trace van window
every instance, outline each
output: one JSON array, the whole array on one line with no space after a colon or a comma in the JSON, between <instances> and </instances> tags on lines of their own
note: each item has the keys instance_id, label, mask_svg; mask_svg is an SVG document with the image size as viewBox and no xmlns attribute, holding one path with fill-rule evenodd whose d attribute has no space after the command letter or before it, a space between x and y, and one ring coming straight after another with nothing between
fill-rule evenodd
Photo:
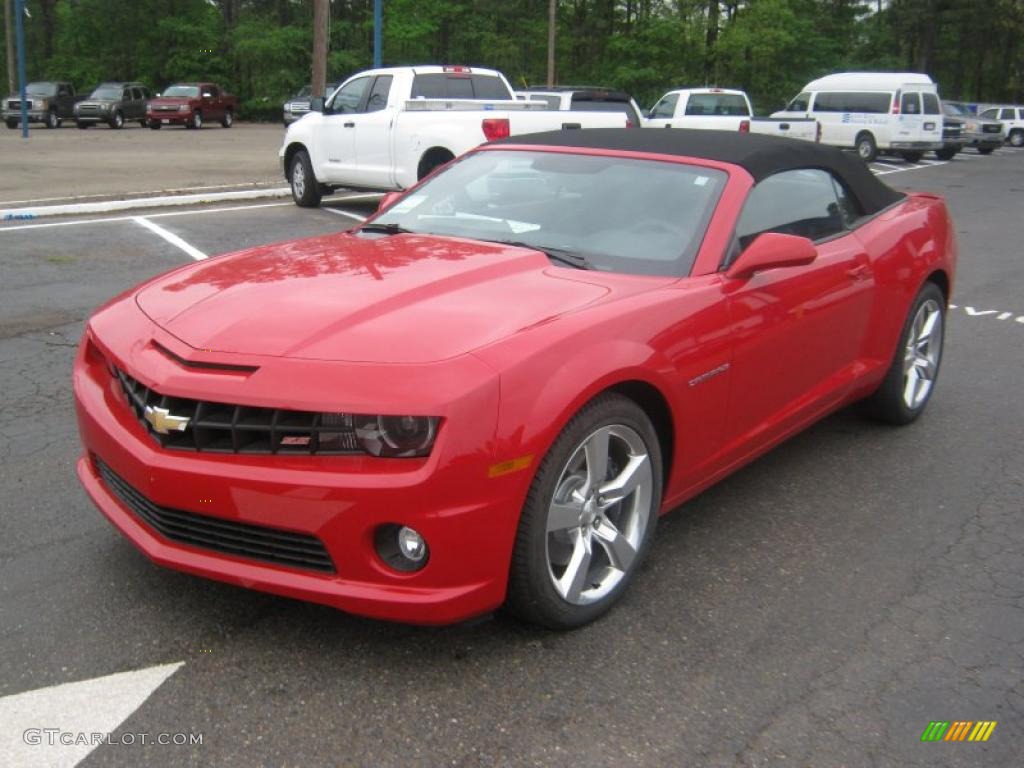
<instances>
[{"instance_id":1,"label":"van window","mask_svg":"<svg viewBox=\"0 0 1024 768\"><path fill-rule=\"evenodd\" d=\"M837 196L837 187L841 189L830 173L819 169L803 169L779 173L765 179L755 186L749 195L737 224L736 233L741 248L745 249L757 235L768 232L796 235L815 240L827 238L845 231L844 217L855 215L856 209L852 200L845 200L842 206Z\"/></svg>"},{"instance_id":2,"label":"van window","mask_svg":"<svg viewBox=\"0 0 1024 768\"><path fill-rule=\"evenodd\" d=\"M929 115L935 115L940 114L940 109L939 100L936 94L928 93L922 93L921 96L923 104L923 113Z\"/></svg>"},{"instance_id":3,"label":"van window","mask_svg":"<svg viewBox=\"0 0 1024 768\"><path fill-rule=\"evenodd\" d=\"M813 112L842 112L875 113L885 114L889 112L891 94L887 92L821 92L816 94L813 106Z\"/></svg>"},{"instance_id":4,"label":"van window","mask_svg":"<svg viewBox=\"0 0 1024 768\"><path fill-rule=\"evenodd\" d=\"M909 92L902 95L900 106L901 113L907 115L920 114L920 102L918 92Z\"/></svg>"},{"instance_id":5,"label":"van window","mask_svg":"<svg viewBox=\"0 0 1024 768\"><path fill-rule=\"evenodd\" d=\"M696 115L741 116L749 116L746 100L738 94L691 94L686 106L685 114L689 116Z\"/></svg>"},{"instance_id":6,"label":"van window","mask_svg":"<svg viewBox=\"0 0 1024 768\"><path fill-rule=\"evenodd\" d=\"M806 92L802 92L790 102L785 111L803 112L807 112L810 99L810 93Z\"/></svg>"},{"instance_id":7,"label":"van window","mask_svg":"<svg viewBox=\"0 0 1024 768\"><path fill-rule=\"evenodd\" d=\"M655 119L668 118L673 118L679 96L678 94L666 94L655 106L651 112L650 117Z\"/></svg>"}]
</instances>

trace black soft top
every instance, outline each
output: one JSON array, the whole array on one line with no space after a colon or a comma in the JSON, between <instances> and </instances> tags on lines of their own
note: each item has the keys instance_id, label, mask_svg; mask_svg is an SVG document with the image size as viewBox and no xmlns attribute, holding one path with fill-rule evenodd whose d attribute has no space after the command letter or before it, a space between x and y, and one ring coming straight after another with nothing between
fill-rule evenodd
<instances>
[{"instance_id":1,"label":"black soft top","mask_svg":"<svg viewBox=\"0 0 1024 768\"><path fill-rule=\"evenodd\" d=\"M782 171L810 168L818 168L832 172L858 200L864 213L871 215L904 198L905 194L892 189L878 179L857 155L830 146L780 137L718 130L600 128L581 130L565 130L514 136L491 143L495 145L507 144L572 147L640 152L700 158L733 164L744 168L757 182Z\"/></svg>"}]
</instances>

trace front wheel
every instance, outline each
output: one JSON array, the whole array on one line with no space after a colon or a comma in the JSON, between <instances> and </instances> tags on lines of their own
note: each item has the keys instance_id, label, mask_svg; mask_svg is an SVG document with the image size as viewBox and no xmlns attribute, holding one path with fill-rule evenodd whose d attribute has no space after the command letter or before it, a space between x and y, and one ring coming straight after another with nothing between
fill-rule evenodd
<instances>
[{"instance_id":1,"label":"front wheel","mask_svg":"<svg viewBox=\"0 0 1024 768\"><path fill-rule=\"evenodd\" d=\"M935 150L935 154L939 159L947 161L952 160L958 152L959 150L954 148L952 149L944 148L936 151Z\"/></svg>"},{"instance_id":2,"label":"front wheel","mask_svg":"<svg viewBox=\"0 0 1024 768\"><path fill-rule=\"evenodd\" d=\"M186 123L186 127L194 129L201 129L203 124L203 120L201 112L197 111L193 113L193 114L190 120Z\"/></svg>"},{"instance_id":3,"label":"front wheel","mask_svg":"<svg viewBox=\"0 0 1024 768\"><path fill-rule=\"evenodd\" d=\"M231 128L233 124L233 113L230 109L224 112L224 116L221 121L222 127L227 128Z\"/></svg>"},{"instance_id":4,"label":"front wheel","mask_svg":"<svg viewBox=\"0 0 1024 768\"><path fill-rule=\"evenodd\" d=\"M15 120L9 120L6 120L6 124L9 129L17 129L19 126L19 121Z\"/></svg>"},{"instance_id":5,"label":"front wheel","mask_svg":"<svg viewBox=\"0 0 1024 768\"><path fill-rule=\"evenodd\" d=\"M865 132L858 135L855 144L855 148L858 155L867 163L873 162L877 158L878 154L877 144L872 134Z\"/></svg>"},{"instance_id":6,"label":"front wheel","mask_svg":"<svg viewBox=\"0 0 1024 768\"><path fill-rule=\"evenodd\" d=\"M608 611L626 590L651 544L661 502L662 468L659 441L649 418L635 402L615 393L600 396L580 410L562 431L542 461L528 493L517 532L511 567L506 608L520 618L554 629L568 629L589 623Z\"/></svg>"},{"instance_id":7,"label":"front wheel","mask_svg":"<svg viewBox=\"0 0 1024 768\"><path fill-rule=\"evenodd\" d=\"M304 207L317 207L320 203L322 195L313 171L308 153L304 150L299 150L293 157L290 165L289 178L293 198L297 205Z\"/></svg>"},{"instance_id":8,"label":"front wheel","mask_svg":"<svg viewBox=\"0 0 1024 768\"><path fill-rule=\"evenodd\" d=\"M993 153L995 147L979 147L977 151L982 155L989 155Z\"/></svg>"},{"instance_id":9,"label":"front wheel","mask_svg":"<svg viewBox=\"0 0 1024 768\"><path fill-rule=\"evenodd\" d=\"M55 110L51 109L47 114L46 123L46 128L51 129L55 129L60 127L61 121Z\"/></svg>"},{"instance_id":10,"label":"front wheel","mask_svg":"<svg viewBox=\"0 0 1024 768\"><path fill-rule=\"evenodd\" d=\"M901 333L900 340L885 378L877 391L867 399L865 404L870 414L884 421L899 425L907 424L917 419L924 410L932 395L939 371L943 349L946 300L942 292L935 283L927 282L920 290L911 307Z\"/></svg>"},{"instance_id":11,"label":"front wheel","mask_svg":"<svg viewBox=\"0 0 1024 768\"><path fill-rule=\"evenodd\" d=\"M110 128L115 129L121 129L124 124L124 119L123 114L119 111L115 111L115 113L113 114L109 123Z\"/></svg>"}]
</instances>

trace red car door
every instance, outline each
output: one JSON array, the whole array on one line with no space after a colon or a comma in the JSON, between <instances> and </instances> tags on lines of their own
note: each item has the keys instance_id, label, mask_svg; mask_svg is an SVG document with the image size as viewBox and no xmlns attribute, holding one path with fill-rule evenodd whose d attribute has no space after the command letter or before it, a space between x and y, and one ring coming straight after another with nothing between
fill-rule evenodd
<instances>
[{"instance_id":1,"label":"red car door","mask_svg":"<svg viewBox=\"0 0 1024 768\"><path fill-rule=\"evenodd\" d=\"M857 369L857 360L870 318L873 293L872 265L859 239L847 229L857 215L855 204L826 170L800 170L778 174L761 182L750 194L736 231L741 245L748 245L759 232L772 231L809 237L816 242L817 258L807 265L761 271L746 280L728 280L724 286L734 341L729 431L738 452L751 451L838 403L848 389Z\"/></svg>"}]
</instances>

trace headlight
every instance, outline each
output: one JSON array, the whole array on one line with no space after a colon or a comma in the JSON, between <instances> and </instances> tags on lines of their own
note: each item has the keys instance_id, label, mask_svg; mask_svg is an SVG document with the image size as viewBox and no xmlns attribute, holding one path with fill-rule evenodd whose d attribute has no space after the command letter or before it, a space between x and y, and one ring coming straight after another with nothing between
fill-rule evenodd
<instances>
[{"instance_id":1,"label":"headlight","mask_svg":"<svg viewBox=\"0 0 1024 768\"><path fill-rule=\"evenodd\" d=\"M355 436L364 450L374 456L389 457L413 457L429 455L435 440L439 421L438 417L408 416L353 416Z\"/></svg>"},{"instance_id":2,"label":"headlight","mask_svg":"<svg viewBox=\"0 0 1024 768\"><path fill-rule=\"evenodd\" d=\"M29 101L31 109L36 110L40 110L45 109L45 100L30 99Z\"/></svg>"},{"instance_id":3,"label":"headlight","mask_svg":"<svg viewBox=\"0 0 1024 768\"><path fill-rule=\"evenodd\" d=\"M186 104L184 104L179 106L178 111L181 112L187 112L190 110L190 106Z\"/></svg>"},{"instance_id":4,"label":"headlight","mask_svg":"<svg viewBox=\"0 0 1024 768\"><path fill-rule=\"evenodd\" d=\"M111 105L105 103L100 105L100 110L103 111L108 111L111 109Z\"/></svg>"}]
</instances>

